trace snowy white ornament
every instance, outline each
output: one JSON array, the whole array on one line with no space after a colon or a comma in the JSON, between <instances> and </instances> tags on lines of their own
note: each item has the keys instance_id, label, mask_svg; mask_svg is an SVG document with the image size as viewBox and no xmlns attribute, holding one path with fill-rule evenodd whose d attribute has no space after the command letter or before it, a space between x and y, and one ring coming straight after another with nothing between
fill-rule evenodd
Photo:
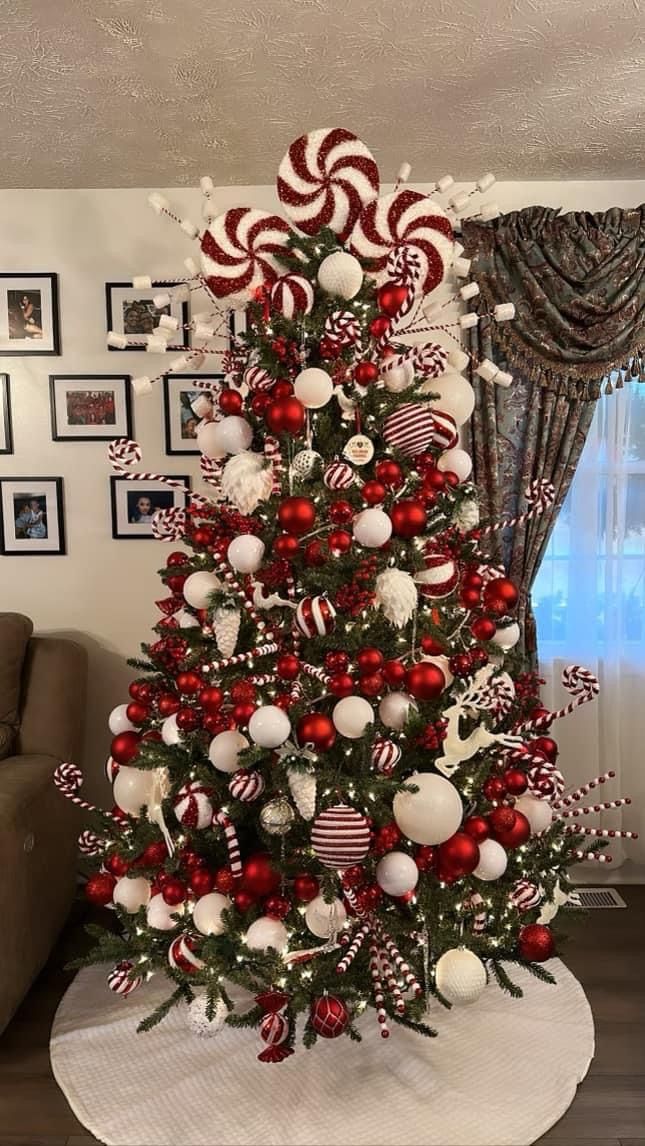
<instances>
[{"instance_id":1,"label":"snowy white ornament","mask_svg":"<svg viewBox=\"0 0 645 1146\"><path fill-rule=\"evenodd\" d=\"M163 743L169 746L181 744L183 738L182 734L178 727L177 723L176 714L172 714L163 721L160 731Z\"/></svg>"},{"instance_id":2,"label":"snowy white ornament","mask_svg":"<svg viewBox=\"0 0 645 1146\"><path fill-rule=\"evenodd\" d=\"M537 798L526 793L515 802L515 810L521 812L529 822L532 835L538 835L551 826L553 816L551 808L547 800Z\"/></svg>"},{"instance_id":3,"label":"snowy white ornament","mask_svg":"<svg viewBox=\"0 0 645 1146\"><path fill-rule=\"evenodd\" d=\"M516 622L511 622L510 624L497 629L491 640L495 645L504 650L509 650L517 644L520 638L520 625Z\"/></svg>"},{"instance_id":4,"label":"snowy white ornament","mask_svg":"<svg viewBox=\"0 0 645 1146\"><path fill-rule=\"evenodd\" d=\"M363 736L368 726L374 722L375 716L372 706L367 699L356 696L349 696L337 701L332 712L332 720L338 732L343 736L350 739L357 739Z\"/></svg>"},{"instance_id":5,"label":"snowy white ornament","mask_svg":"<svg viewBox=\"0 0 645 1146\"><path fill-rule=\"evenodd\" d=\"M215 1002L213 1017L210 1021L206 1014L207 1004L207 994L204 992L197 995L188 1006L188 1026L192 1033L203 1038L215 1038L224 1028L229 1009L221 998Z\"/></svg>"},{"instance_id":6,"label":"snowy white ornament","mask_svg":"<svg viewBox=\"0 0 645 1146\"><path fill-rule=\"evenodd\" d=\"M493 881L501 877L505 872L508 860L506 850L496 841L489 838L479 843L479 861L477 866L474 870L474 876L484 881Z\"/></svg>"},{"instance_id":7,"label":"snowy white ornament","mask_svg":"<svg viewBox=\"0 0 645 1146\"><path fill-rule=\"evenodd\" d=\"M232 901L226 896L218 892L211 892L198 899L193 908L193 923L196 929L203 935L219 935L225 931L226 926L222 918L222 913L231 907Z\"/></svg>"},{"instance_id":8,"label":"snowy white ornament","mask_svg":"<svg viewBox=\"0 0 645 1146\"><path fill-rule=\"evenodd\" d=\"M470 477L472 470L472 460L469 454L464 450L458 447L454 447L443 452L440 456L437 462L437 469L443 472L451 472L455 474L461 482L465 481Z\"/></svg>"},{"instance_id":9,"label":"snowy white ornament","mask_svg":"<svg viewBox=\"0 0 645 1146\"><path fill-rule=\"evenodd\" d=\"M213 632L218 650L223 658L228 658L234 654L241 623L241 613L239 609L222 606L218 606L214 611L212 617Z\"/></svg>"},{"instance_id":10,"label":"snowy white ornament","mask_svg":"<svg viewBox=\"0 0 645 1146\"><path fill-rule=\"evenodd\" d=\"M216 457L221 457L227 454L237 455L244 451L247 451L253 439L253 430L249 423L243 418L238 415L233 415L222 418L219 422L207 424L213 427L212 434L212 443L217 452Z\"/></svg>"},{"instance_id":11,"label":"snowy white ornament","mask_svg":"<svg viewBox=\"0 0 645 1146\"><path fill-rule=\"evenodd\" d=\"M177 927L178 923L172 916L178 914L183 915L185 910L184 904L174 905L170 905L165 902L161 893L157 893L150 898L146 908L146 918L149 926L158 930L169 931Z\"/></svg>"},{"instance_id":12,"label":"snowy white ornament","mask_svg":"<svg viewBox=\"0 0 645 1146\"><path fill-rule=\"evenodd\" d=\"M294 383L294 390L295 396L307 409L318 409L326 406L332 397L334 386L332 379L326 371L316 367L309 367L299 373L296 377Z\"/></svg>"},{"instance_id":13,"label":"snowy white ornament","mask_svg":"<svg viewBox=\"0 0 645 1146\"><path fill-rule=\"evenodd\" d=\"M403 729L408 718L410 707L417 708L413 698L408 694L397 690L384 696L381 700L379 706L379 716L383 724L387 727L397 730Z\"/></svg>"},{"instance_id":14,"label":"snowy white ornament","mask_svg":"<svg viewBox=\"0 0 645 1146\"><path fill-rule=\"evenodd\" d=\"M253 713L248 724L248 732L253 742L263 748L272 749L279 747L288 739L291 731L291 724L289 718L282 708L275 705L265 705L257 708Z\"/></svg>"},{"instance_id":15,"label":"snowy white ornament","mask_svg":"<svg viewBox=\"0 0 645 1146\"><path fill-rule=\"evenodd\" d=\"M397 362L389 367L386 363L381 366L381 379L386 389L392 393L399 393L403 391L413 384L415 380L415 372L413 360L408 359L406 360Z\"/></svg>"},{"instance_id":16,"label":"snowy white ornament","mask_svg":"<svg viewBox=\"0 0 645 1146\"><path fill-rule=\"evenodd\" d=\"M135 730L136 726L128 719L127 714L128 704L120 704L113 709L108 718L108 727L113 736L116 736L123 732Z\"/></svg>"},{"instance_id":17,"label":"snowy white ornament","mask_svg":"<svg viewBox=\"0 0 645 1146\"><path fill-rule=\"evenodd\" d=\"M122 765L116 775L113 785L113 791L114 801L121 810L133 816L139 816L142 807L150 804L154 782L153 773L149 770L144 770Z\"/></svg>"},{"instance_id":18,"label":"snowy white ornament","mask_svg":"<svg viewBox=\"0 0 645 1146\"><path fill-rule=\"evenodd\" d=\"M227 559L232 568L236 571L245 574L256 572L261 566L265 551L264 542L258 537L252 534L243 534L232 539L227 550Z\"/></svg>"},{"instance_id":19,"label":"snowy white ornament","mask_svg":"<svg viewBox=\"0 0 645 1146\"><path fill-rule=\"evenodd\" d=\"M210 743L208 753L211 764L220 771L227 773L233 773L241 766L239 762L239 754L249 747L249 742L243 734L236 730L227 730L216 735Z\"/></svg>"},{"instance_id":20,"label":"snowy white ornament","mask_svg":"<svg viewBox=\"0 0 645 1146\"><path fill-rule=\"evenodd\" d=\"M431 393L439 396L431 398L429 402L430 406L438 409L443 413L451 415L458 427L464 424L472 415L475 403L475 394L472 386L462 375L451 372L447 372L439 377L430 379L419 388L421 393Z\"/></svg>"},{"instance_id":21,"label":"snowy white ornament","mask_svg":"<svg viewBox=\"0 0 645 1146\"><path fill-rule=\"evenodd\" d=\"M436 845L444 842L457 831L462 821L463 807L459 792L450 781L434 773L415 773L405 781L419 789L414 793L407 791L397 792L393 801L394 818L402 833L416 843Z\"/></svg>"},{"instance_id":22,"label":"snowy white ornament","mask_svg":"<svg viewBox=\"0 0 645 1146\"><path fill-rule=\"evenodd\" d=\"M269 499L271 495L273 483L272 468L261 454L245 450L230 458L224 467L220 483L222 495L242 514L247 515L252 514L260 503Z\"/></svg>"},{"instance_id":23,"label":"snowy white ornament","mask_svg":"<svg viewBox=\"0 0 645 1146\"><path fill-rule=\"evenodd\" d=\"M392 532L392 522L387 513L375 506L361 511L354 520L352 528L354 537L359 544L369 548L380 548L390 539Z\"/></svg>"},{"instance_id":24,"label":"snowy white ornament","mask_svg":"<svg viewBox=\"0 0 645 1146\"><path fill-rule=\"evenodd\" d=\"M213 460L221 460L226 456L227 452L222 443L218 431L219 422L209 421L201 424L197 430L196 437L197 445L201 453L205 456Z\"/></svg>"},{"instance_id":25,"label":"snowy white ornament","mask_svg":"<svg viewBox=\"0 0 645 1146\"><path fill-rule=\"evenodd\" d=\"M343 927L347 918L347 913L341 900L336 898L330 903L326 902L321 894L310 901L305 912L305 922L310 931L319 938L328 939Z\"/></svg>"},{"instance_id":26,"label":"snowy white ornament","mask_svg":"<svg viewBox=\"0 0 645 1146\"><path fill-rule=\"evenodd\" d=\"M180 628L199 628L200 624L199 619L192 613L185 609L183 609L175 616Z\"/></svg>"},{"instance_id":27,"label":"snowy white ornament","mask_svg":"<svg viewBox=\"0 0 645 1146\"><path fill-rule=\"evenodd\" d=\"M399 896L411 891L416 887L419 876L419 870L413 858L405 852L397 851L391 851L380 860L376 867L376 882L388 895Z\"/></svg>"},{"instance_id":28,"label":"snowy white ornament","mask_svg":"<svg viewBox=\"0 0 645 1146\"><path fill-rule=\"evenodd\" d=\"M435 978L437 989L448 1002L454 1005L466 1005L475 1002L482 994L487 984L487 976L484 964L473 952L463 948L455 948L445 952L436 963Z\"/></svg>"},{"instance_id":29,"label":"snowy white ornament","mask_svg":"<svg viewBox=\"0 0 645 1146\"><path fill-rule=\"evenodd\" d=\"M290 470L292 475L300 480L303 480L310 476L314 470L317 463L322 460L321 454L311 449L305 449L300 451L294 456L290 466Z\"/></svg>"},{"instance_id":30,"label":"snowy white ornament","mask_svg":"<svg viewBox=\"0 0 645 1146\"><path fill-rule=\"evenodd\" d=\"M363 281L363 271L360 263L356 257L344 251L337 251L323 258L318 270L318 282L323 292L348 300L354 297L360 291Z\"/></svg>"},{"instance_id":31,"label":"snowy white ornament","mask_svg":"<svg viewBox=\"0 0 645 1146\"><path fill-rule=\"evenodd\" d=\"M300 771L290 767L287 771L287 777L292 798L300 815L306 820L312 819L315 811L316 803L317 782L315 770L307 771Z\"/></svg>"},{"instance_id":32,"label":"snowy white ornament","mask_svg":"<svg viewBox=\"0 0 645 1146\"><path fill-rule=\"evenodd\" d=\"M375 585L375 602L382 610L386 618L397 628L403 628L410 621L418 606L418 592L413 578L408 572L395 568L388 568L378 575Z\"/></svg>"},{"instance_id":33,"label":"snowy white ornament","mask_svg":"<svg viewBox=\"0 0 645 1146\"><path fill-rule=\"evenodd\" d=\"M221 582L214 573L203 570L191 574L187 577L182 590L184 598L190 606L196 609L204 609L208 606L209 598L214 591L222 588Z\"/></svg>"},{"instance_id":34,"label":"snowy white ornament","mask_svg":"<svg viewBox=\"0 0 645 1146\"><path fill-rule=\"evenodd\" d=\"M136 913L140 907L145 906L150 899L151 885L149 881L142 877L131 878L127 875L117 880L113 892L113 901L130 914Z\"/></svg>"},{"instance_id":35,"label":"snowy white ornament","mask_svg":"<svg viewBox=\"0 0 645 1146\"><path fill-rule=\"evenodd\" d=\"M466 533L474 529L478 526L480 519L480 513L478 504L475 499L464 499L452 516L452 520L455 526L461 531Z\"/></svg>"},{"instance_id":36,"label":"snowy white ornament","mask_svg":"<svg viewBox=\"0 0 645 1146\"><path fill-rule=\"evenodd\" d=\"M280 953L286 948L288 941L288 933L286 928L280 920L272 916L261 916L250 925L245 937L245 943L250 949L265 951L272 949Z\"/></svg>"}]
</instances>

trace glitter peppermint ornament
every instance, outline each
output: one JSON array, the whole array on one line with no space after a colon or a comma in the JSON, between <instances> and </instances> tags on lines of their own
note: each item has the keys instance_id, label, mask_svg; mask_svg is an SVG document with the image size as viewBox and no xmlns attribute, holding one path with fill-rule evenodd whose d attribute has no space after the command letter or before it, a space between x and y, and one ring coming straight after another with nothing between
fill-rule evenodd
<instances>
[{"instance_id":1,"label":"glitter peppermint ornament","mask_svg":"<svg viewBox=\"0 0 645 1146\"><path fill-rule=\"evenodd\" d=\"M107 982L109 989L114 993L126 997L138 988L143 983L143 978L139 976L130 977L134 964L128 961L120 961L107 976Z\"/></svg>"},{"instance_id":2,"label":"glitter peppermint ornament","mask_svg":"<svg viewBox=\"0 0 645 1146\"><path fill-rule=\"evenodd\" d=\"M199 782L192 781L185 784L180 788L173 805L175 814L179 822L185 827L202 830L210 826L213 814L212 790Z\"/></svg>"},{"instance_id":3,"label":"glitter peppermint ornament","mask_svg":"<svg viewBox=\"0 0 645 1146\"><path fill-rule=\"evenodd\" d=\"M321 863L325 866L341 870L360 862L369 851L370 833L366 818L356 809L346 805L337 805L323 811L314 821L311 834L312 849Z\"/></svg>"}]
</instances>

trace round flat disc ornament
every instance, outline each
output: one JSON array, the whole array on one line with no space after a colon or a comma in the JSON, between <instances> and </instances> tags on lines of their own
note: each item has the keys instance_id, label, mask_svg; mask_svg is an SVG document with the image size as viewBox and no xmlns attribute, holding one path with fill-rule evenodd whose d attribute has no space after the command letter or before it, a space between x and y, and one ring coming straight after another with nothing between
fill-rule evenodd
<instances>
[{"instance_id":1,"label":"round flat disc ornament","mask_svg":"<svg viewBox=\"0 0 645 1146\"><path fill-rule=\"evenodd\" d=\"M362 466L368 464L372 459L374 455L374 446L370 439L362 434L355 434L347 442L343 451L343 455L356 466Z\"/></svg>"}]
</instances>

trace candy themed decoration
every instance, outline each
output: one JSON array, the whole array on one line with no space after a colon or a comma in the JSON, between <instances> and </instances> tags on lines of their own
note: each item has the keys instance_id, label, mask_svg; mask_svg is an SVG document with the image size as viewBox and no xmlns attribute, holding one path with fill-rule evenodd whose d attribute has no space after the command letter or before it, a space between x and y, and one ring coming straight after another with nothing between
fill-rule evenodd
<instances>
[{"instance_id":1,"label":"candy themed decoration","mask_svg":"<svg viewBox=\"0 0 645 1146\"><path fill-rule=\"evenodd\" d=\"M427 450L433 443L443 449L448 449L455 445L458 439L458 434L454 421L450 416L416 403L405 403L385 419L383 430L383 436L388 445L399 450L409 457L413 457Z\"/></svg>"},{"instance_id":2,"label":"candy themed decoration","mask_svg":"<svg viewBox=\"0 0 645 1146\"><path fill-rule=\"evenodd\" d=\"M415 581L419 584L422 595L433 600L439 600L448 596L453 593L459 581L459 571L456 563L451 557L437 553L428 553L425 557L425 569L418 571L415 575Z\"/></svg>"},{"instance_id":3,"label":"candy themed decoration","mask_svg":"<svg viewBox=\"0 0 645 1146\"><path fill-rule=\"evenodd\" d=\"M331 633L335 627L336 610L327 597L323 596L304 597L299 603L295 613L295 622L300 632L306 637Z\"/></svg>"},{"instance_id":4,"label":"candy themed decoration","mask_svg":"<svg viewBox=\"0 0 645 1146\"><path fill-rule=\"evenodd\" d=\"M210 222L201 239L201 267L208 289L216 298L249 299L257 288L274 282L279 276L281 268L274 256L285 253L290 228L287 223L278 216L257 209L243 207L230 209Z\"/></svg>"},{"instance_id":5,"label":"candy themed decoration","mask_svg":"<svg viewBox=\"0 0 645 1146\"><path fill-rule=\"evenodd\" d=\"M562 672L562 683L564 687L575 699L563 707L553 712L548 712L534 719L523 722L519 727L520 732L539 731L550 726L553 721L560 719L572 713L575 709L597 697L599 690L598 678L592 672L577 665L569 665Z\"/></svg>"},{"instance_id":6,"label":"candy themed decoration","mask_svg":"<svg viewBox=\"0 0 645 1146\"><path fill-rule=\"evenodd\" d=\"M308 315L314 307L314 292L310 281L303 276L295 274L287 274L276 280L271 289L271 306L287 319L292 319L297 315Z\"/></svg>"},{"instance_id":7,"label":"candy themed decoration","mask_svg":"<svg viewBox=\"0 0 645 1146\"><path fill-rule=\"evenodd\" d=\"M323 476L323 480L326 487L331 490L345 490L350 488L355 482L356 476L350 465L341 461L337 460L328 465L325 470Z\"/></svg>"},{"instance_id":8,"label":"candy themed decoration","mask_svg":"<svg viewBox=\"0 0 645 1146\"><path fill-rule=\"evenodd\" d=\"M267 370L257 365L252 365L245 370L243 376L243 382L251 392L262 393L271 390L276 381Z\"/></svg>"},{"instance_id":9,"label":"candy themed decoration","mask_svg":"<svg viewBox=\"0 0 645 1146\"><path fill-rule=\"evenodd\" d=\"M259 1031L261 1040L268 1045L257 1057L259 1061L277 1063L294 1053L293 1047L284 1045L290 1034L291 1026L287 1014L287 1008L290 996L275 989L258 994L255 1000L264 1013L260 1023Z\"/></svg>"},{"instance_id":10,"label":"candy themed decoration","mask_svg":"<svg viewBox=\"0 0 645 1146\"><path fill-rule=\"evenodd\" d=\"M325 336L340 347L352 346L360 341L360 324L354 312L338 310L328 316L325 321L324 330Z\"/></svg>"},{"instance_id":11,"label":"candy themed decoration","mask_svg":"<svg viewBox=\"0 0 645 1146\"><path fill-rule=\"evenodd\" d=\"M131 973L134 967L133 963L125 960L118 963L108 975L107 980L108 987L112 992L125 998L142 985L143 979L141 976L132 976Z\"/></svg>"},{"instance_id":12,"label":"candy themed decoration","mask_svg":"<svg viewBox=\"0 0 645 1146\"><path fill-rule=\"evenodd\" d=\"M377 738L373 744L371 760L377 772L387 776L391 775L399 762L402 754L400 746L393 741L382 738Z\"/></svg>"},{"instance_id":13,"label":"candy themed decoration","mask_svg":"<svg viewBox=\"0 0 645 1146\"><path fill-rule=\"evenodd\" d=\"M187 975L191 976L199 972L206 965L197 953L200 944L197 938L189 934L184 934L173 939L168 950L168 962L173 969L180 971Z\"/></svg>"},{"instance_id":14,"label":"candy themed decoration","mask_svg":"<svg viewBox=\"0 0 645 1146\"><path fill-rule=\"evenodd\" d=\"M211 825L213 811L212 798L212 790L197 781L193 781L182 785L174 802L174 811L177 818L183 826L194 829L201 830Z\"/></svg>"},{"instance_id":15,"label":"candy themed decoration","mask_svg":"<svg viewBox=\"0 0 645 1146\"><path fill-rule=\"evenodd\" d=\"M337 805L321 813L315 820L312 827L311 840L313 851L324 866L339 869L345 868L357 863L365 856L369 847L369 829L365 817L354 808L343 805Z\"/></svg>"},{"instance_id":16,"label":"candy themed decoration","mask_svg":"<svg viewBox=\"0 0 645 1146\"><path fill-rule=\"evenodd\" d=\"M543 897L541 892L539 886L526 879L522 879L517 882L512 889L509 896L509 902L520 912L525 912L539 905Z\"/></svg>"},{"instance_id":17,"label":"candy themed decoration","mask_svg":"<svg viewBox=\"0 0 645 1146\"><path fill-rule=\"evenodd\" d=\"M419 294L428 294L444 280L453 258L453 229L447 214L440 206L425 195L408 189L402 189L373 200L363 207L349 239L350 250L356 255L369 261L372 272L382 278L390 256L402 246L410 247L421 267L418 276L406 278Z\"/></svg>"},{"instance_id":18,"label":"candy themed decoration","mask_svg":"<svg viewBox=\"0 0 645 1146\"><path fill-rule=\"evenodd\" d=\"M323 227L328 227L337 234L341 242L347 238L364 204L379 194L379 173L371 152L353 133L341 128L314 130L294 141L280 163L277 182L277 193L284 210L297 228L307 235L314 235Z\"/></svg>"},{"instance_id":19,"label":"candy themed decoration","mask_svg":"<svg viewBox=\"0 0 645 1146\"><path fill-rule=\"evenodd\" d=\"M234 775L229 784L229 791L232 797L243 802L251 802L256 800L265 790L265 783L261 773L255 770L239 769Z\"/></svg>"}]
</instances>

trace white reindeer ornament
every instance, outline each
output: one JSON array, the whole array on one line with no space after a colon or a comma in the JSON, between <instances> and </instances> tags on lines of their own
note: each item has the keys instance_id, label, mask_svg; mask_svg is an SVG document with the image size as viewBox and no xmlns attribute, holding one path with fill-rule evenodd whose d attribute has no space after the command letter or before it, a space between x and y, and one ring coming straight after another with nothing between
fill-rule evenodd
<instances>
[{"instance_id":1,"label":"white reindeer ornament","mask_svg":"<svg viewBox=\"0 0 645 1146\"><path fill-rule=\"evenodd\" d=\"M465 691L456 696L454 702L445 709L443 715L447 722L446 737L443 743L443 755L435 761L435 768L445 776L449 778L463 761L470 759L480 750L490 748L495 742L506 748L514 747L522 743L522 738L501 732L497 733L480 724L466 737L461 737L460 722L462 715L468 719L482 710L501 715L508 710L515 694L513 682L508 674L502 673L491 679L496 666L486 665L477 672Z\"/></svg>"}]
</instances>

